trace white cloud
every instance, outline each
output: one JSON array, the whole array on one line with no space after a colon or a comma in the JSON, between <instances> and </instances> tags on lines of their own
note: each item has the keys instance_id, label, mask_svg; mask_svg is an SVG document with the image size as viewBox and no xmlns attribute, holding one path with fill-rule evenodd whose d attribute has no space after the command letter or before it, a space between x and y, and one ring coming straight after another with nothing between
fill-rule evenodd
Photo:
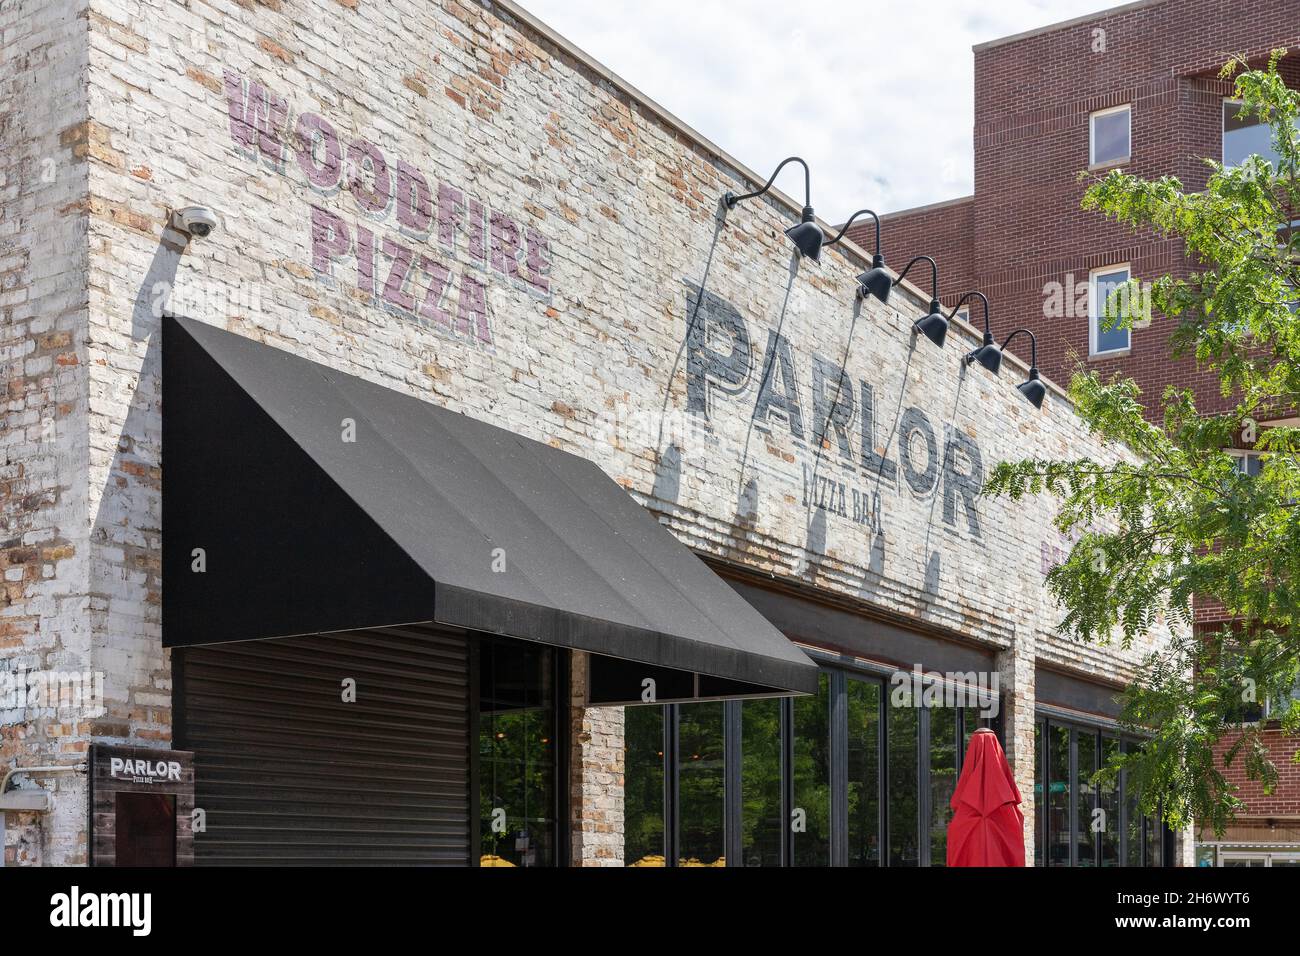
<instances>
[{"instance_id":1,"label":"white cloud","mask_svg":"<svg viewBox=\"0 0 1300 956\"><path fill-rule=\"evenodd\" d=\"M836 223L863 205L884 212L966 195L972 192L973 44L1095 11L1104 0L887 0L871 4L841 0L781 2L774 0L521 0L534 15L763 176L787 155L800 154L812 168L813 205L824 220ZM778 185L796 199L802 191L798 167L787 167Z\"/></svg>"}]
</instances>

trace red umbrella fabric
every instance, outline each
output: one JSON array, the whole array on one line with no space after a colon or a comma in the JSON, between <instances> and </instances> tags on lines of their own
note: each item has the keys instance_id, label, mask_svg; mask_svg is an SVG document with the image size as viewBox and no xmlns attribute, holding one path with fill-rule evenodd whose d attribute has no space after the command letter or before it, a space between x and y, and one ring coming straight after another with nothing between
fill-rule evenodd
<instances>
[{"instance_id":1,"label":"red umbrella fabric","mask_svg":"<svg viewBox=\"0 0 1300 956\"><path fill-rule=\"evenodd\" d=\"M971 736L961 773L949 805L954 812L948 826L947 865L973 867L1025 866L1024 819L1019 806L1022 800L1001 746L993 731L982 727Z\"/></svg>"}]
</instances>

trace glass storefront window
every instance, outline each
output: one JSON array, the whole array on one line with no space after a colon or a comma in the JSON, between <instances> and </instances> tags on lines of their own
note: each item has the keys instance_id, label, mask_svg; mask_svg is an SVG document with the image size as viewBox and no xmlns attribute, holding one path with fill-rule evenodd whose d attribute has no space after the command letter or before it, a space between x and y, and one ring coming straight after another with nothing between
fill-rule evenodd
<instances>
[{"instance_id":1,"label":"glass storefront window","mask_svg":"<svg viewBox=\"0 0 1300 956\"><path fill-rule=\"evenodd\" d=\"M1158 867L1163 866L1163 840L1164 828L1158 818L1148 816L1145 821L1146 833L1146 850L1145 865L1149 867Z\"/></svg>"},{"instance_id":2,"label":"glass storefront window","mask_svg":"<svg viewBox=\"0 0 1300 956\"><path fill-rule=\"evenodd\" d=\"M1070 728L1049 725L1048 740L1048 792L1046 800L1047 826L1047 866L1070 866L1071 825L1070 814L1071 785L1070 774Z\"/></svg>"},{"instance_id":3,"label":"glass storefront window","mask_svg":"<svg viewBox=\"0 0 1300 956\"><path fill-rule=\"evenodd\" d=\"M957 755L958 711L953 708L938 707L929 709L930 812L929 833L930 866L946 866L947 825L952 815L950 802L954 792L957 778Z\"/></svg>"},{"instance_id":4,"label":"glass storefront window","mask_svg":"<svg viewBox=\"0 0 1300 956\"><path fill-rule=\"evenodd\" d=\"M1137 789L1126 782L1124 799L1126 823L1126 835L1125 865L1139 867L1143 865L1143 833L1142 818L1139 812ZM1122 748L1126 754L1134 749L1133 742L1125 741Z\"/></svg>"},{"instance_id":5,"label":"glass storefront window","mask_svg":"<svg viewBox=\"0 0 1300 956\"><path fill-rule=\"evenodd\" d=\"M725 776L723 722L723 703L686 704L679 708L678 734L679 866L725 866L724 830L725 818Z\"/></svg>"},{"instance_id":6,"label":"glass storefront window","mask_svg":"<svg viewBox=\"0 0 1300 956\"><path fill-rule=\"evenodd\" d=\"M918 828L919 808L919 708L912 706L911 694L907 689L899 688L890 692L887 725L889 866L919 866Z\"/></svg>"},{"instance_id":7,"label":"glass storefront window","mask_svg":"<svg viewBox=\"0 0 1300 956\"><path fill-rule=\"evenodd\" d=\"M780 866L784 824L782 810L781 744L781 699L747 700L742 705L741 847L743 866Z\"/></svg>"},{"instance_id":8,"label":"glass storefront window","mask_svg":"<svg viewBox=\"0 0 1300 956\"><path fill-rule=\"evenodd\" d=\"M1092 780L1096 771L1097 737L1095 733L1087 731L1076 731L1077 758L1076 777L1077 824L1076 829L1076 865L1083 867L1097 866L1095 855L1096 835L1099 831L1099 820L1096 813L1096 791Z\"/></svg>"},{"instance_id":9,"label":"glass storefront window","mask_svg":"<svg viewBox=\"0 0 1300 956\"><path fill-rule=\"evenodd\" d=\"M555 864L556 815L555 770L556 766L555 723L554 652L549 648L506 641L483 640L479 654L479 778L481 863L520 866L546 866Z\"/></svg>"},{"instance_id":10,"label":"glass storefront window","mask_svg":"<svg viewBox=\"0 0 1300 956\"><path fill-rule=\"evenodd\" d=\"M1039 818L1035 840L1035 865L1060 866L1162 866L1167 832L1159 820L1141 817L1138 808L1138 796L1125 771L1113 783L1093 782L1097 771L1109 764L1118 753L1132 753L1139 745L1093 727L1061 725L1050 717L1038 720L1035 730L1035 795Z\"/></svg>"},{"instance_id":11,"label":"glass storefront window","mask_svg":"<svg viewBox=\"0 0 1300 956\"><path fill-rule=\"evenodd\" d=\"M824 672L820 675L818 694L795 698L793 702L793 804L791 809L792 859L796 866L826 866L830 860L830 737L829 733L830 703L829 675Z\"/></svg>"},{"instance_id":12,"label":"glass storefront window","mask_svg":"<svg viewBox=\"0 0 1300 956\"><path fill-rule=\"evenodd\" d=\"M1044 784L1043 777L1045 734L1043 721L1036 721L1034 741L1034 786L1035 832L1034 866L1044 866L1044 851L1047 814L1047 808L1044 802Z\"/></svg>"},{"instance_id":13,"label":"glass storefront window","mask_svg":"<svg viewBox=\"0 0 1300 956\"><path fill-rule=\"evenodd\" d=\"M796 697L625 708L625 860L629 866L748 866L914 866L945 865L950 804L966 748L965 737L983 723L977 708L912 705L911 689L879 676L823 671L815 694ZM846 763L832 774L836 757Z\"/></svg>"},{"instance_id":14,"label":"glass storefront window","mask_svg":"<svg viewBox=\"0 0 1300 956\"><path fill-rule=\"evenodd\" d=\"M1120 811L1118 782L1100 784L1098 791L1098 805L1102 813L1101 846L1100 865L1104 867L1119 866L1119 841ZM1101 742L1101 753L1100 766L1105 767L1118 752L1119 742L1116 738L1103 736Z\"/></svg>"},{"instance_id":15,"label":"glass storefront window","mask_svg":"<svg viewBox=\"0 0 1300 956\"><path fill-rule=\"evenodd\" d=\"M664 829L665 744L664 729L665 708L656 706L625 707L624 859L627 866L664 866L665 856Z\"/></svg>"},{"instance_id":16,"label":"glass storefront window","mask_svg":"<svg viewBox=\"0 0 1300 956\"><path fill-rule=\"evenodd\" d=\"M880 851L879 787L880 783L879 746L881 685L876 682L849 679L846 686L848 726L848 865L853 866L881 866Z\"/></svg>"}]
</instances>

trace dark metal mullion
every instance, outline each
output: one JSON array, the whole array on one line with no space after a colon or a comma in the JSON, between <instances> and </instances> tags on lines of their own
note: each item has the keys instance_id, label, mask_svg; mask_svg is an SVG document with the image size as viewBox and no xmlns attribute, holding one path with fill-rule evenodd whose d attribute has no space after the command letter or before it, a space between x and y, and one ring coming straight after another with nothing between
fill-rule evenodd
<instances>
[{"instance_id":1,"label":"dark metal mullion","mask_svg":"<svg viewBox=\"0 0 1300 956\"><path fill-rule=\"evenodd\" d=\"M724 732L724 850L727 866L740 866L742 850L742 778L743 734L742 702L737 699L724 702L723 724Z\"/></svg>"},{"instance_id":2,"label":"dark metal mullion","mask_svg":"<svg viewBox=\"0 0 1300 956\"><path fill-rule=\"evenodd\" d=\"M829 678L830 736L830 833L829 861L831 866L848 866L848 801L847 796L848 766L847 681L843 671L832 671Z\"/></svg>"}]
</instances>

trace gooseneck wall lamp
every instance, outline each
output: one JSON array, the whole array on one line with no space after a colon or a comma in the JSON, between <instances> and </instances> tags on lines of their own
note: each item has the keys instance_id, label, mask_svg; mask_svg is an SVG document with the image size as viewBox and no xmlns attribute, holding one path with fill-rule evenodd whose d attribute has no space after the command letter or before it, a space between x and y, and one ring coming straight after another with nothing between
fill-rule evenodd
<instances>
[{"instance_id":1,"label":"gooseneck wall lamp","mask_svg":"<svg viewBox=\"0 0 1300 956\"><path fill-rule=\"evenodd\" d=\"M999 372L1002 358L1002 350L995 342L990 329L989 316L989 304L985 295L978 291L971 291L964 294L950 313L948 319L954 317L963 304L972 298L978 298L983 305L984 319L984 331L983 344L965 355L964 361L967 366L976 361L996 376Z\"/></svg>"},{"instance_id":2,"label":"gooseneck wall lamp","mask_svg":"<svg viewBox=\"0 0 1300 956\"><path fill-rule=\"evenodd\" d=\"M900 283L915 264L924 260L930 265L932 276L932 297L928 313L914 323L913 329L929 338L936 346L943 347L949 326L948 319L943 314L939 298L937 265L934 259L926 254L912 259L897 278L891 281L894 286Z\"/></svg>"},{"instance_id":3,"label":"gooseneck wall lamp","mask_svg":"<svg viewBox=\"0 0 1300 956\"><path fill-rule=\"evenodd\" d=\"M1012 332L1004 341L1002 346L1004 350L1015 337L1021 333L1028 335L1031 341L1031 366L1028 379L1016 387L1035 408L1041 409L1046 393L1046 387L1040 377L1036 362L1036 338L1031 330L1023 327Z\"/></svg>"},{"instance_id":4,"label":"gooseneck wall lamp","mask_svg":"<svg viewBox=\"0 0 1300 956\"><path fill-rule=\"evenodd\" d=\"M821 249L824 241L824 233L816 223L810 196L810 175L807 163L801 157L793 156L782 161L767 182L761 189L741 195L737 195L729 191L723 195L723 201L727 209L732 209L740 202L763 195L769 190L782 169L791 162L798 162L804 168L805 190L805 202L802 212L801 222L785 230L785 234L790 238L801 255L819 263Z\"/></svg>"},{"instance_id":5,"label":"gooseneck wall lamp","mask_svg":"<svg viewBox=\"0 0 1300 956\"><path fill-rule=\"evenodd\" d=\"M883 303L887 301L893 283L892 278L886 270L883 256L881 252L880 223L878 215L870 209L862 209L853 214L835 237L825 242L827 247L840 241L854 221L860 216L869 215L873 218L875 226L875 242L873 259L871 268L857 277L859 298L864 298L869 294L874 296Z\"/></svg>"}]
</instances>

